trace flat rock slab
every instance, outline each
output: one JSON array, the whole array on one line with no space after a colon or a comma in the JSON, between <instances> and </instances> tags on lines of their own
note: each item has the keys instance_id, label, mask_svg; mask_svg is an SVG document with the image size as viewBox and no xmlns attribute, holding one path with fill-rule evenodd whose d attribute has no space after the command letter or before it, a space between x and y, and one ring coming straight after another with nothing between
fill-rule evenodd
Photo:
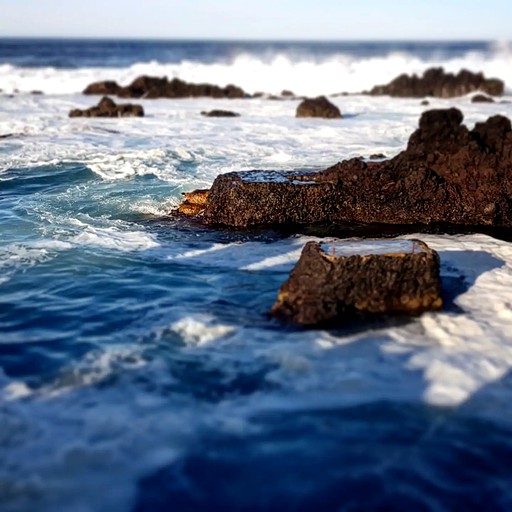
<instances>
[{"instance_id":1,"label":"flat rock slab","mask_svg":"<svg viewBox=\"0 0 512 512\"><path fill-rule=\"evenodd\" d=\"M335 323L363 314L398 314L417 315L426 311L439 309L442 305L439 271L440 263L438 254L420 240L374 240L357 242L337 241L320 243L310 242L305 246L299 260L287 280L280 289L278 298L270 314L287 318L299 325L311 326Z\"/></svg>"}]
</instances>

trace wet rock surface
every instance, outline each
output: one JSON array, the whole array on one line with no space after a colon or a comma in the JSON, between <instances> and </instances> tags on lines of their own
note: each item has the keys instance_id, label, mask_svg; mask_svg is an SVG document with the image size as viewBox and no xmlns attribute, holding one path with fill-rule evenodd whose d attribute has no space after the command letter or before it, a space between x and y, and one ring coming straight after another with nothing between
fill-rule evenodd
<instances>
[{"instance_id":1,"label":"wet rock surface","mask_svg":"<svg viewBox=\"0 0 512 512\"><path fill-rule=\"evenodd\" d=\"M224 87L206 83L195 84L186 82L177 78L170 80L166 77L153 77L144 75L136 78L130 85L123 87L112 81L97 82L89 85L83 92L85 94L106 94L115 95L124 98L145 98L149 99L166 98L212 97L213 98L243 98L249 96L241 88L234 85L228 85Z\"/></svg>"},{"instance_id":2,"label":"wet rock surface","mask_svg":"<svg viewBox=\"0 0 512 512\"><path fill-rule=\"evenodd\" d=\"M461 96L475 91L479 91L494 96L502 95L504 91L504 81L494 78L485 78L482 73L474 73L467 70L462 70L457 74L449 73L445 72L443 68L429 68L422 76L402 74L393 80L388 84L375 86L369 93L371 95L388 95L394 97L411 97L418 98L428 96L443 98L449 98Z\"/></svg>"},{"instance_id":3,"label":"wet rock surface","mask_svg":"<svg viewBox=\"0 0 512 512\"><path fill-rule=\"evenodd\" d=\"M302 101L298 106L296 112L296 118L312 117L316 117L334 119L342 118L342 115L338 107L333 104L324 96L322 96L315 98L308 98Z\"/></svg>"},{"instance_id":4,"label":"wet rock surface","mask_svg":"<svg viewBox=\"0 0 512 512\"><path fill-rule=\"evenodd\" d=\"M280 289L277 300L270 314L287 318L300 325L311 326L341 322L351 317L367 314L403 314L416 315L429 310L438 310L442 304L438 254L419 240L388 240L380 243L380 247L374 242L356 243L355 252L351 254L350 242L345 241L324 244L309 242L304 248L299 260L287 280Z\"/></svg>"},{"instance_id":5,"label":"wet rock surface","mask_svg":"<svg viewBox=\"0 0 512 512\"><path fill-rule=\"evenodd\" d=\"M144 117L144 111L142 105L128 104L116 104L111 98L103 97L100 101L97 106L94 106L87 109L74 109L69 112L69 117Z\"/></svg>"},{"instance_id":6,"label":"wet rock surface","mask_svg":"<svg viewBox=\"0 0 512 512\"><path fill-rule=\"evenodd\" d=\"M512 130L510 120L498 114L478 124L470 131L462 124L463 114L455 108L425 111L421 117L418 129L411 135L407 148L392 159L367 162L359 158L343 161L319 173L266 171L233 172L218 176L213 184L204 209L204 222L211 225L221 225L243 228L259 226L294 225L317 223L334 224L360 223L365 224L422 225L445 224L476 226L512 227Z\"/></svg>"}]
</instances>

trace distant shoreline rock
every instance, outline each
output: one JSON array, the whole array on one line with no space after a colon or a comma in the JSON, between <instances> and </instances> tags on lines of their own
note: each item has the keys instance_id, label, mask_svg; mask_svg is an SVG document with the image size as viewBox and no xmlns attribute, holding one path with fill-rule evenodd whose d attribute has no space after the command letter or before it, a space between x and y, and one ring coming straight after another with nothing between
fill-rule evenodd
<instances>
[{"instance_id":1,"label":"distant shoreline rock","mask_svg":"<svg viewBox=\"0 0 512 512\"><path fill-rule=\"evenodd\" d=\"M167 77L152 77L144 75L136 78L130 85L123 87L113 81L103 81L91 83L84 89L83 94L90 95L114 95L123 98L142 98L146 99L169 98L185 98L200 97L223 98L233 99L236 98L245 98L250 96L242 89L234 85L229 85L222 87L206 83L195 84L186 82L177 78L173 78L170 82Z\"/></svg>"},{"instance_id":2,"label":"distant shoreline rock","mask_svg":"<svg viewBox=\"0 0 512 512\"><path fill-rule=\"evenodd\" d=\"M339 119L343 117L338 107L332 103L324 96L320 96L315 98L308 98L303 100L298 106L296 112L296 118L306 118L313 117L333 119Z\"/></svg>"},{"instance_id":3,"label":"distant shoreline rock","mask_svg":"<svg viewBox=\"0 0 512 512\"><path fill-rule=\"evenodd\" d=\"M402 74L386 85L378 85L372 88L367 94L376 96L381 95L388 95L393 97L414 98L420 98L428 96L442 98L451 98L461 96L477 91L493 96L501 96L504 91L504 82L496 78L485 78L482 73L474 73L467 70L461 70L457 75L445 72L443 67L427 69L422 76Z\"/></svg>"},{"instance_id":4,"label":"distant shoreline rock","mask_svg":"<svg viewBox=\"0 0 512 512\"><path fill-rule=\"evenodd\" d=\"M107 117L111 118L120 117L144 117L144 111L142 105L128 104L116 104L112 99L105 96L100 101L97 106L95 106L85 109L74 109L69 112L69 117Z\"/></svg>"},{"instance_id":5,"label":"distant shoreline rock","mask_svg":"<svg viewBox=\"0 0 512 512\"><path fill-rule=\"evenodd\" d=\"M430 225L438 223L455 225L512 227L512 129L510 120L500 115L496 115L468 130L462 123L463 115L457 108L424 111L420 119L419 127L411 136L406 150L388 160L373 162L355 158L341 162L321 172L252 171L226 173L216 178L209 192L202 219L208 225L244 228L267 226L288 226L321 223L328 225L356 223L398 225L415 224Z\"/></svg>"},{"instance_id":6,"label":"distant shoreline rock","mask_svg":"<svg viewBox=\"0 0 512 512\"><path fill-rule=\"evenodd\" d=\"M213 109L215 110L207 111L203 111L202 110L201 115L205 117L240 117L240 114L232 111L223 110L217 109Z\"/></svg>"}]
</instances>

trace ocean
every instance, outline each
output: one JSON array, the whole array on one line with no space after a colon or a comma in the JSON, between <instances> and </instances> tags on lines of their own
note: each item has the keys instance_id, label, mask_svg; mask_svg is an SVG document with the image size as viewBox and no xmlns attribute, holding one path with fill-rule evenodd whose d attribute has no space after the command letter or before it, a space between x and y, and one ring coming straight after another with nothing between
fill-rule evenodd
<instances>
[{"instance_id":1,"label":"ocean","mask_svg":"<svg viewBox=\"0 0 512 512\"><path fill-rule=\"evenodd\" d=\"M391 157L404 148L423 110L453 106L462 110L468 127L497 113L512 118L512 103L471 103L471 97L431 99L428 108L418 100L356 94L405 73L441 66L452 72L465 68L505 80L505 100L512 100L512 44L500 42L305 42L28 40L0 38L0 511L5 512L137 512L222 510L227 511L378 511L512 510L512 244L497 233L405 233L403 238L420 238L440 253L445 305L440 312L322 330L303 330L266 316L306 241L320 239L320 233L305 229L294 233L272 230L217 230L168 215L187 190L209 187L217 174L248 169L320 170L346 158L382 153ZM339 120L294 118L299 99L142 99L145 118L68 118L69 109L95 105L99 98L80 94L90 82L109 79L125 85L142 74L241 87L249 93L292 91L298 95L329 95L345 116ZM205 118L199 113L216 108L237 111L238 118ZM354 240L354 232L336 234Z\"/></svg>"}]
</instances>

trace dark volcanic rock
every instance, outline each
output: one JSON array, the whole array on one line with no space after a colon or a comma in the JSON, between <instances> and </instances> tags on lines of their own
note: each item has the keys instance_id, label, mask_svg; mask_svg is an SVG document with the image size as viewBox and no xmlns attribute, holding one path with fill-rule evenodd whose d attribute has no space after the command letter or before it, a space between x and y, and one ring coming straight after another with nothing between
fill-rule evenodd
<instances>
[{"instance_id":1,"label":"dark volcanic rock","mask_svg":"<svg viewBox=\"0 0 512 512\"><path fill-rule=\"evenodd\" d=\"M428 106L430 104L428 100L425 100L421 101L421 106Z\"/></svg>"},{"instance_id":2,"label":"dark volcanic rock","mask_svg":"<svg viewBox=\"0 0 512 512\"><path fill-rule=\"evenodd\" d=\"M161 77L139 76L129 85L125 87L121 87L115 82L110 81L93 83L84 90L84 94L105 94L116 95L123 98L145 98L149 99L164 98L212 97L215 98L243 98L249 96L240 88L233 85L228 85L222 88L218 86L204 83L200 84L188 83L175 77L170 82L167 77Z\"/></svg>"},{"instance_id":3,"label":"dark volcanic rock","mask_svg":"<svg viewBox=\"0 0 512 512\"><path fill-rule=\"evenodd\" d=\"M335 118L342 118L341 111L324 96L322 96L315 98L309 98L304 100L297 106L296 117L300 118L307 117L317 117L334 119Z\"/></svg>"},{"instance_id":4,"label":"dark volcanic rock","mask_svg":"<svg viewBox=\"0 0 512 512\"><path fill-rule=\"evenodd\" d=\"M471 131L461 124L463 117L459 109L450 109L424 111L420 119L419 128L411 136L406 150L391 159L380 162L369 162L356 158L341 162L319 173L303 173L250 171L230 173L218 176L212 185L204 213L204 223L215 225L224 225L242 228L261 225L324 223L344 224L348 223L381 224L447 224L512 226L512 132L510 120L500 115L492 116L485 122L477 123Z\"/></svg>"},{"instance_id":5,"label":"dark volcanic rock","mask_svg":"<svg viewBox=\"0 0 512 512\"><path fill-rule=\"evenodd\" d=\"M471 100L472 103L493 103L495 102L493 98L492 97L481 94L476 94L478 95L473 96Z\"/></svg>"},{"instance_id":6,"label":"dark volcanic rock","mask_svg":"<svg viewBox=\"0 0 512 512\"><path fill-rule=\"evenodd\" d=\"M404 74L400 75L388 84L376 86L368 93L372 95L387 95L395 97L419 97L430 96L444 98L450 98L464 95L478 90L488 94L498 96L503 94L504 90L504 82L496 78L486 79L482 73L475 73L465 70L460 71L457 75L450 73L446 73L443 68L432 68L427 70L421 78L416 75L411 76Z\"/></svg>"},{"instance_id":7,"label":"dark volcanic rock","mask_svg":"<svg viewBox=\"0 0 512 512\"><path fill-rule=\"evenodd\" d=\"M83 92L83 94L90 95L117 95L122 88L114 81L99 81L101 82L96 82L89 85L86 88Z\"/></svg>"},{"instance_id":8,"label":"dark volcanic rock","mask_svg":"<svg viewBox=\"0 0 512 512\"><path fill-rule=\"evenodd\" d=\"M217 110L215 109L207 112L205 111L201 112L201 116L202 115L206 117L239 117L240 115L241 114L235 112L223 110Z\"/></svg>"},{"instance_id":9,"label":"dark volcanic rock","mask_svg":"<svg viewBox=\"0 0 512 512\"><path fill-rule=\"evenodd\" d=\"M131 104L117 104L111 99L107 97L103 97L97 105L84 110L74 109L69 112L69 117L140 117L144 116L143 106Z\"/></svg>"},{"instance_id":10,"label":"dark volcanic rock","mask_svg":"<svg viewBox=\"0 0 512 512\"><path fill-rule=\"evenodd\" d=\"M363 313L398 313L415 315L428 310L438 310L442 305L438 255L421 241L388 240L379 244L383 246L376 255L373 250L365 254L364 247L375 243L358 243L356 253L349 250L350 242L344 241L328 244L309 242L304 248L300 258L288 279L281 287L277 300L272 309L272 314L289 318L296 323L307 326L329 323Z\"/></svg>"}]
</instances>

